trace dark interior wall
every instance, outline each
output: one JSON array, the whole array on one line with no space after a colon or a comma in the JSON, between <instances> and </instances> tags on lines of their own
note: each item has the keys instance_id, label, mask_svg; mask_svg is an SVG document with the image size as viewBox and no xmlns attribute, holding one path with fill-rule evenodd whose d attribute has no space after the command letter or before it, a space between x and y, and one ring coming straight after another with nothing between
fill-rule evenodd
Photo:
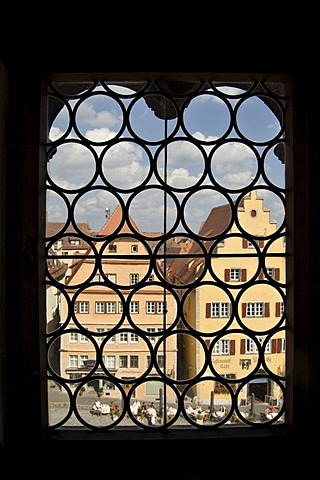
<instances>
[{"instance_id":1,"label":"dark interior wall","mask_svg":"<svg viewBox=\"0 0 320 480\"><path fill-rule=\"evenodd\" d=\"M262 4L250 2L228 6L211 2L188 6L185 2L155 3L138 1L122 7L106 1L93 1L83 6L76 2L39 2L38 8L32 6L33 2L22 2L19 8L14 0L3 10L1 40L2 60L20 68L69 70L116 71L248 71L263 70L267 66L277 71L291 70L293 64L302 60L303 47L313 32L306 30L301 35L301 25L305 19L312 18L312 12L285 6L280 2Z\"/></svg>"},{"instance_id":2,"label":"dark interior wall","mask_svg":"<svg viewBox=\"0 0 320 480\"><path fill-rule=\"evenodd\" d=\"M19 87L26 79L30 82L44 72L176 72L270 72L295 74L297 92L306 103L305 113L308 118L308 129L301 123L301 151L308 149L311 164L300 169L308 178L308 185L301 186L301 214L316 218L317 186L316 167L319 151L316 140L318 135L317 100L303 88L310 83L312 74L308 61L308 52L314 52L317 44L317 31L313 29L314 12L299 6L299 11L285 5L248 3L234 6L227 4L177 2L173 5L153 2L136 2L132 4L111 5L105 1L92 1L83 5L78 2L43 2L33 6L33 2L14 2L6 2L0 9L0 60L8 70L11 92L19 93ZM287 478L300 467L303 457L305 475L312 467L311 440L301 437L319 427L319 419L306 411L306 429L297 433L284 444L281 438L257 442L256 438L236 439L225 447L196 438L176 443L143 442L133 447L129 440L125 447L113 446L112 458L120 463L121 471L112 470L109 462L110 452L105 452L93 442L87 443L88 463L84 471L83 457L74 462L77 442L50 451L48 444L35 454L30 445L19 446L14 457L7 458L13 475L5 478L19 478L15 462L27 455L28 461L24 464L27 474L51 470L62 478L74 478L78 473L97 474L97 463L91 457L97 448L101 470L105 476L115 471L111 478L132 478L142 480L157 480L161 478L180 480L202 480L212 478L239 480L250 477L274 479ZM315 259L309 271L306 257L297 260L304 284L310 288L310 306L306 305L306 313L316 320L307 331L298 332L308 336L312 354L302 350L298 355L303 364L307 363L306 391L296 393L303 406L314 404L318 394L319 366L317 312L316 304L318 281L317 248L310 239L316 228L310 225L310 230L299 234L305 238L306 251ZM15 204L8 208L7 223L9 230L19 228L19 192L15 192ZM60 461L69 460L72 449L72 466L61 468ZM270 465L271 459L278 462L276 468ZM46 459L54 468L43 466ZM222 458L225 462L223 467L217 465ZM132 471L137 469L142 472L135 476ZM224 454L216 456L217 449Z\"/></svg>"}]
</instances>

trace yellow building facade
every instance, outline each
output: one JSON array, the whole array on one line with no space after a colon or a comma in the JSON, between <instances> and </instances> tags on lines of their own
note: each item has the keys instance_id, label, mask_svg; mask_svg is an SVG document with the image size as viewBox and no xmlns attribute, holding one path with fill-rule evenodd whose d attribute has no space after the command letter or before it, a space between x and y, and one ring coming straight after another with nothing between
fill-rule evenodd
<instances>
[{"instance_id":1,"label":"yellow building facade","mask_svg":"<svg viewBox=\"0 0 320 480\"><path fill-rule=\"evenodd\" d=\"M235 221L231 221L231 210L229 205L213 208L200 233L210 254L210 267L206 268L203 263L191 255L200 251L196 245L190 249L190 259L179 265L172 264L170 275L172 283L188 284L201 279L193 288L182 294L183 300L183 327L186 331L180 343L180 350L185 352L179 356L183 364L180 369L188 380L197 379L196 383L189 389L188 396L201 404L209 404L213 394L216 402L227 403L231 398L223 383L223 378L227 380L233 391L238 391L238 405L250 404L253 394L256 401L265 402L271 405L278 405L283 393L273 375L280 377L285 376L285 330L280 328L285 326L284 290L285 280L285 238L278 234L273 236L277 231L277 224L270 219L270 211L264 207L264 201L256 189L243 198L237 209L238 224L243 231L239 229ZM188 329L197 333L189 335Z\"/></svg>"}]
</instances>

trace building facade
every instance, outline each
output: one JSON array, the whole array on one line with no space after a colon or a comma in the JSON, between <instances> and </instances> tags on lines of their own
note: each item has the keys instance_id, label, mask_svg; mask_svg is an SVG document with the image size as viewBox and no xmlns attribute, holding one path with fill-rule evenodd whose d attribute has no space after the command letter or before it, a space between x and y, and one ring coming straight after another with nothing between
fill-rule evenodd
<instances>
[{"instance_id":1,"label":"building facade","mask_svg":"<svg viewBox=\"0 0 320 480\"><path fill-rule=\"evenodd\" d=\"M120 224L122 213L119 206L107 220L104 226L94 239L93 248L89 248L84 256L71 266L71 273L66 282L65 295L61 295L61 323L68 321L68 328L61 338L60 361L60 376L72 380L83 379L95 369L96 378L84 383L83 389L92 388L116 398L121 398L121 385L126 393L135 385L132 397L153 399L157 398L162 387L161 374L173 378L177 370L177 352L176 341L173 335L167 337L166 341L159 341L160 335L172 325L176 317L176 303L174 297L162 287L150 265L149 253L144 243L134 235L126 223L114 236L114 226ZM174 399L168 391L170 400Z\"/></svg>"},{"instance_id":2,"label":"building facade","mask_svg":"<svg viewBox=\"0 0 320 480\"><path fill-rule=\"evenodd\" d=\"M211 253L211 265L207 268L201 259L195 256L201 252L197 244L192 245L188 256L184 260L178 259L171 265L169 274L172 283L179 284L184 288L180 290L183 303L183 317L181 325L187 332L181 339L179 351L184 353L179 356L181 375L189 380L197 377L197 381L190 389L189 396L204 404L209 404L214 394L215 399L225 403L231 402L231 396L224 382L225 378L232 390L238 392L239 405L251 404L253 394L256 401L265 402L271 405L278 405L284 392L274 379L273 374L280 378L285 375L285 304L284 300L285 268L285 238L280 235L273 236L277 231L277 224L270 219L270 211L264 207L264 200L256 190L252 190L239 205L237 210L238 224L241 230L231 218L231 209L229 204L213 208L198 233ZM190 284L198 281L193 288L185 288Z\"/></svg>"}]
</instances>

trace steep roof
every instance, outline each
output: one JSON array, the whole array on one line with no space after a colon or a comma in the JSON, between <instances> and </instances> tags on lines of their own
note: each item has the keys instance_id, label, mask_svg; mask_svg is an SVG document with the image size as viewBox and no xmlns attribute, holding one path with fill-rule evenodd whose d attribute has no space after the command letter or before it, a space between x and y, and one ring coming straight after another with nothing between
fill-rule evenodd
<instances>
[{"instance_id":1,"label":"steep roof","mask_svg":"<svg viewBox=\"0 0 320 480\"><path fill-rule=\"evenodd\" d=\"M97 232L97 236L105 236L112 235L116 231L120 224L122 220L122 209L120 205L118 205L111 215L107 220L99 232ZM126 221L124 223L119 233L123 234L124 233L133 233ZM139 230L137 226L130 216L130 221L134 228L136 228L138 232Z\"/></svg>"},{"instance_id":2,"label":"steep roof","mask_svg":"<svg viewBox=\"0 0 320 480\"><path fill-rule=\"evenodd\" d=\"M226 229L229 224L231 216L231 208L229 203L227 204L212 208L212 209L207 218L203 223L199 231L199 236L204 237L213 237L218 235L222 233Z\"/></svg>"},{"instance_id":3,"label":"steep roof","mask_svg":"<svg viewBox=\"0 0 320 480\"><path fill-rule=\"evenodd\" d=\"M55 235L59 232L62 231L65 225L65 222L51 222L47 221L46 224L46 237L51 237ZM80 231L89 236L92 235L92 231L88 223L83 222L77 224L79 228ZM77 233L72 225L69 225L64 233L67 234L73 233Z\"/></svg>"},{"instance_id":4,"label":"steep roof","mask_svg":"<svg viewBox=\"0 0 320 480\"><path fill-rule=\"evenodd\" d=\"M104 237L108 236L113 235L118 228L122 221L123 215L121 205L118 205L111 215L106 221L100 231L93 234L96 239L100 237ZM131 225L130 225L125 221L120 229L116 234L133 234L137 232L143 236L143 232L139 229L137 225L134 221L130 215L129 218ZM84 261L84 258L76 260L72 266L72 273L68 281L72 280L71 279L79 269ZM162 235L159 233L148 233L148 237L158 237ZM87 251L87 254L89 254L91 250L90 246ZM148 244L152 244L152 239L151 241L147 240Z\"/></svg>"},{"instance_id":5,"label":"steep roof","mask_svg":"<svg viewBox=\"0 0 320 480\"><path fill-rule=\"evenodd\" d=\"M89 249L88 248L88 243L80 236L78 236L78 232L76 232L73 226L69 225L59 239L62 246L62 250L71 252L73 251L75 252ZM49 238L57 234L63 230L65 223L63 222L46 222L46 236ZM79 230L89 237L94 235L88 223L78 223ZM73 242L74 239L77 242Z\"/></svg>"},{"instance_id":6,"label":"steep roof","mask_svg":"<svg viewBox=\"0 0 320 480\"><path fill-rule=\"evenodd\" d=\"M122 220L123 214L122 210L121 205L118 205L109 218L108 218L103 226L96 236L105 236L112 235L116 231L120 224ZM141 231L130 215L129 218L132 227L126 222L126 220L118 233L123 234L127 234L127 233L131 234L135 231L143 235L144 232ZM148 237L149 236L153 237L162 235L159 233L148 233ZM133 227L134 231L132 230Z\"/></svg>"},{"instance_id":7,"label":"steep roof","mask_svg":"<svg viewBox=\"0 0 320 480\"><path fill-rule=\"evenodd\" d=\"M57 258L55 252L51 249L49 249L49 254L51 255L47 261L47 264L48 270L50 274L55 280L60 281L63 279L67 271L68 267L68 265Z\"/></svg>"},{"instance_id":8,"label":"steep roof","mask_svg":"<svg viewBox=\"0 0 320 480\"><path fill-rule=\"evenodd\" d=\"M188 257L184 256L185 252L181 249L180 254L172 263L168 272L168 276L173 283L175 279L185 284L191 283L198 275L197 268L203 262L203 258L199 257L192 257L192 254L201 255L202 251L197 242L194 242L188 252ZM212 238L217 236L225 231L230 222L231 214L231 209L230 204L226 204L212 208L206 220L202 224L199 230L199 236L206 238L208 238L208 241L203 242L208 250L213 242Z\"/></svg>"}]
</instances>

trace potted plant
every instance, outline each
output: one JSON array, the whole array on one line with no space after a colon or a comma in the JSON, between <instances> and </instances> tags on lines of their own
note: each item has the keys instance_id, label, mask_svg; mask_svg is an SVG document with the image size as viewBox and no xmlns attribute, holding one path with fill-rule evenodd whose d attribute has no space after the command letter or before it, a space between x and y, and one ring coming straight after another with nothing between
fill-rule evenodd
<instances>
[{"instance_id":1,"label":"potted plant","mask_svg":"<svg viewBox=\"0 0 320 480\"><path fill-rule=\"evenodd\" d=\"M104 391L103 387L100 387L98 391L98 397L102 397L104 393Z\"/></svg>"},{"instance_id":2,"label":"potted plant","mask_svg":"<svg viewBox=\"0 0 320 480\"><path fill-rule=\"evenodd\" d=\"M81 387L81 388L79 392L79 396L83 396L84 392L85 394L86 388L85 387Z\"/></svg>"},{"instance_id":3,"label":"potted plant","mask_svg":"<svg viewBox=\"0 0 320 480\"><path fill-rule=\"evenodd\" d=\"M205 412L199 407L200 408L196 408L195 412L196 420L198 424L203 424L204 416L205 416Z\"/></svg>"}]
</instances>

